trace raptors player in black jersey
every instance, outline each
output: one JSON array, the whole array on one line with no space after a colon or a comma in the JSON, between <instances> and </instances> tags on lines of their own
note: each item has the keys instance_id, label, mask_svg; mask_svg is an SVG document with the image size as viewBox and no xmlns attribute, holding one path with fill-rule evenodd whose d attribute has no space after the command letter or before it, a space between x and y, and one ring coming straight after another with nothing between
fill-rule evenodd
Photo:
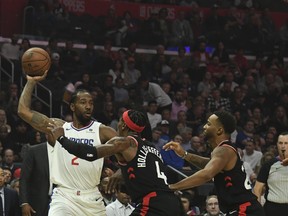
<instances>
[{"instance_id":1,"label":"raptors player in black jersey","mask_svg":"<svg viewBox=\"0 0 288 216\"><path fill-rule=\"evenodd\" d=\"M80 158L91 161L103 157L115 155L121 167L122 175L133 202L137 204L131 215L136 216L180 216L180 210L182 207L180 200L169 187L167 183L167 178L164 172L164 166L162 158L158 150L151 144L147 141L141 139L140 134L146 126L146 116L141 112L133 110L129 110L124 112L118 124L118 132L120 137L115 137L107 142L106 144L90 147L92 146L84 145L71 141L64 137L64 130L60 127L52 127L51 132L53 136L57 139L68 152Z\"/></svg>"},{"instance_id":2,"label":"raptors player in black jersey","mask_svg":"<svg viewBox=\"0 0 288 216\"><path fill-rule=\"evenodd\" d=\"M250 184L246 175L244 167L235 147L230 141L230 134L235 130L236 124L234 117L230 113L223 111L213 113L209 118L207 122L204 126L204 130L203 132L213 151L210 158L206 158L188 153L176 142L170 142L163 146L164 149L168 150L172 149L181 157L201 169L201 170L177 183L169 185L172 190L181 190L198 186L207 182L214 178L214 183L219 201L221 211L227 214L225 216L261 216L265 215L262 207L257 200L256 196L252 193Z\"/></svg>"}]
</instances>

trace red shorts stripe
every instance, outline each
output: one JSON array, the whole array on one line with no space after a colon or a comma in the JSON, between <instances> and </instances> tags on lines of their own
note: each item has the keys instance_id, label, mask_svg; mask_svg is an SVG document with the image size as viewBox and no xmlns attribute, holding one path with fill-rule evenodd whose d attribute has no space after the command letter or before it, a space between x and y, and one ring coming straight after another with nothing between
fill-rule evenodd
<instances>
[{"instance_id":1,"label":"red shorts stripe","mask_svg":"<svg viewBox=\"0 0 288 216\"><path fill-rule=\"evenodd\" d=\"M157 193L156 192L152 192L148 194L143 198L143 202L142 204L143 206L141 210L140 216L146 216L148 212L149 208L150 198L158 196L157 195Z\"/></svg>"},{"instance_id":2,"label":"red shorts stripe","mask_svg":"<svg viewBox=\"0 0 288 216\"><path fill-rule=\"evenodd\" d=\"M239 206L239 212L238 216L246 216L247 215L246 212L248 206L251 206L251 202L247 202L242 204Z\"/></svg>"}]
</instances>

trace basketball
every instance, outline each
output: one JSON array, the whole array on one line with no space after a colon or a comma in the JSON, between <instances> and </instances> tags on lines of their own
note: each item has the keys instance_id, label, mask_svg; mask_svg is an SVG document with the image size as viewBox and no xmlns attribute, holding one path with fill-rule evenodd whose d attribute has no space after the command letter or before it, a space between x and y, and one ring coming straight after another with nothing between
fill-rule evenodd
<instances>
[{"instance_id":1,"label":"basketball","mask_svg":"<svg viewBox=\"0 0 288 216\"><path fill-rule=\"evenodd\" d=\"M22 66L22 68L25 73L26 74L30 76L39 76L43 75L46 70L50 70L49 69L51 65L51 60L49 55L44 49L36 47L32 48L31 48L24 52L24 53L21 60Z\"/></svg>"}]
</instances>

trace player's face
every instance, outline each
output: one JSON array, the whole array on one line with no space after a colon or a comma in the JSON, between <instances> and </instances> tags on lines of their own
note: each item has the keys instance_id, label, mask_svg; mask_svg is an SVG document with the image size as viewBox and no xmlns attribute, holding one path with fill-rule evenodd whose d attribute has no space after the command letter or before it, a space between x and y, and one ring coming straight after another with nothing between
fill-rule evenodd
<instances>
[{"instance_id":1,"label":"player's face","mask_svg":"<svg viewBox=\"0 0 288 216\"><path fill-rule=\"evenodd\" d=\"M278 139L277 146L278 147L278 151L279 155L283 158L287 158L288 156L288 135L280 135Z\"/></svg>"},{"instance_id":2,"label":"player's face","mask_svg":"<svg viewBox=\"0 0 288 216\"><path fill-rule=\"evenodd\" d=\"M208 119L206 124L204 125L203 129L203 133L205 137L205 138L209 139L214 137L217 133L218 127L219 129L218 117L216 115L212 114Z\"/></svg>"},{"instance_id":3,"label":"player's face","mask_svg":"<svg viewBox=\"0 0 288 216\"><path fill-rule=\"evenodd\" d=\"M72 104L71 108L75 115L75 116L79 122L85 125L87 123L91 120L91 117L93 112L94 106L92 96L87 92L82 93L80 92L77 97L76 102L73 104Z\"/></svg>"}]
</instances>

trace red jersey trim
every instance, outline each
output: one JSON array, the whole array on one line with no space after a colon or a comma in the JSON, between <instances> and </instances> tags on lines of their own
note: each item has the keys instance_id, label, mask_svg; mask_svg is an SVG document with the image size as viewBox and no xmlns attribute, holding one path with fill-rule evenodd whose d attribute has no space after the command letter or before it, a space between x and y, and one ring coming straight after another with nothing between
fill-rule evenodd
<instances>
[{"instance_id":1,"label":"red jersey trim","mask_svg":"<svg viewBox=\"0 0 288 216\"><path fill-rule=\"evenodd\" d=\"M148 194L143 198L143 200L142 205L144 206L141 209L141 211L140 216L146 216L149 210L150 199L153 197L156 197L157 195L157 193L156 192L152 192Z\"/></svg>"}]
</instances>

